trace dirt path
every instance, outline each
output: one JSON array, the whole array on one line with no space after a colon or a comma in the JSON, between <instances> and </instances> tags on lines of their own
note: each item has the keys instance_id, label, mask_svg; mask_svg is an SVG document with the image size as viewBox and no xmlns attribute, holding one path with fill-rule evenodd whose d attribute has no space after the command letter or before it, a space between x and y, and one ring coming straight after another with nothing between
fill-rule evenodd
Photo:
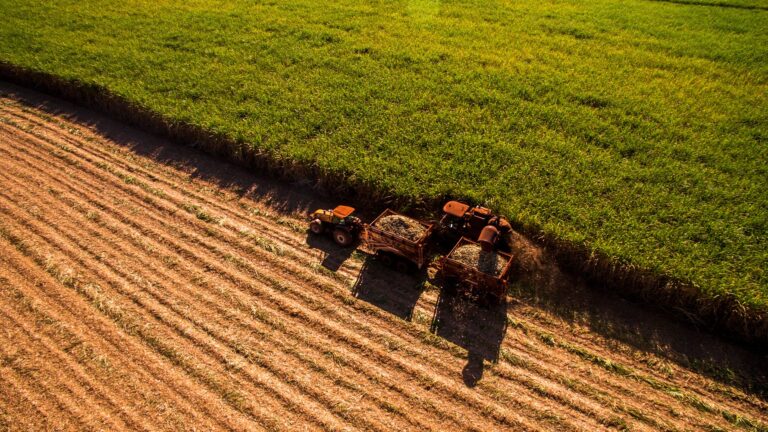
<instances>
[{"instance_id":1,"label":"dirt path","mask_svg":"<svg viewBox=\"0 0 768 432\"><path fill-rule=\"evenodd\" d=\"M520 263L512 296L500 307L483 309L461 298L447 297L423 278L395 274L353 250L340 250L324 238L307 237L303 216L309 208L332 206L302 186L279 185L185 147L173 145L77 107L0 83L0 430L152 430L156 429L305 430L765 430L768 407L764 395L766 359L624 301L585 287L577 278L561 273L544 252L520 237L516 244Z\"/></svg>"}]
</instances>

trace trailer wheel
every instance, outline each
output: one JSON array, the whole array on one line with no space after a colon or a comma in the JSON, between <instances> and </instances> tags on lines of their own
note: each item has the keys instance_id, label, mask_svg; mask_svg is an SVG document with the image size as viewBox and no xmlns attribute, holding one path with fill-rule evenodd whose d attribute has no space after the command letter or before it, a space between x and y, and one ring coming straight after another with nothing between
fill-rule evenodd
<instances>
[{"instance_id":1,"label":"trailer wheel","mask_svg":"<svg viewBox=\"0 0 768 432\"><path fill-rule=\"evenodd\" d=\"M410 263L409 262L402 259L396 259L393 266L395 270L401 273L410 273L410 272L412 268Z\"/></svg>"},{"instance_id":2,"label":"trailer wheel","mask_svg":"<svg viewBox=\"0 0 768 432\"><path fill-rule=\"evenodd\" d=\"M350 246L353 243L354 239L353 237L348 231L340 229L336 229L333 233L333 238L336 243L341 246L344 247Z\"/></svg>"},{"instance_id":3,"label":"trailer wheel","mask_svg":"<svg viewBox=\"0 0 768 432\"><path fill-rule=\"evenodd\" d=\"M394 263L394 259L393 256L388 253L381 252L377 254L377 258L383 265L388 267L392 267Z\"/></svg>"},{"instance_id":4,"label":"trailer wheel","mask_svg":"<svg viewBox=\"0 0 768 432\"><path fill-rule=\"evenodd\" d=\"M323 231L323 227L322 223L323 222L318 219L314 219L316 220L311 221L309 225L309 228L312 233L317 234L321 234Z\"/></svg>"},{"instance_id":5,"label":"trailer wheel","mask_svg":"<svg viewBox=\"0 0 768 432\"><path fill-rule=\"evenodd\" d=\"M453 296L457 294L458 290L458 286L459 282L455 277L450 276L443 278L443 289L445 293L449 296Z\"/></svg>"}]
</instances>

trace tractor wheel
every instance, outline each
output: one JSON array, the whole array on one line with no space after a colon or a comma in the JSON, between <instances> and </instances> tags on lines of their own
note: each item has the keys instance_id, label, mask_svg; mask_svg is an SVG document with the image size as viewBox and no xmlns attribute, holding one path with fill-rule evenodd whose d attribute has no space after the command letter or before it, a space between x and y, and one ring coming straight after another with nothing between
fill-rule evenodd
<instances>
[{"instance_id":1,"label":"tractor wheel","mask_svg":"<svg viewBox=\"0 0 768 432\"><path fill-rule=\"evenodd\" d=\"M351 233L345 230L340 229L336 229L333 233L333 238L336 243L341 246L344 247L350 246L353 243L354 239Z\"/></svg>"},{"instance_id":2,"label":"tractor wheel","mask_svg":"<svg viewBox=\"0 0 768 432\"><path fill-rule=\"evenodd\" d=\"M309 225L309 228L312 233L317 234L321 234L323 231L323 226L322 222L318 219L314 219L316 220L311 221Z\"/></svg>"}]
</instances>

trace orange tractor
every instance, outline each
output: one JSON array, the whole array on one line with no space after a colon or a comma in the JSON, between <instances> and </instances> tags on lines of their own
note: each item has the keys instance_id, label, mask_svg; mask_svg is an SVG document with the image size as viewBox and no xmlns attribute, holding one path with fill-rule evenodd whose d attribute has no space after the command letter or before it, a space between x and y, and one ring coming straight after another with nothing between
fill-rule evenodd
<instances>
[{"instance_id":1,"label":"orange tractor","mask_svg":"<svg viewBox=\"0 0 768 432\"><path fill-rule=\"evenodd\" d=\"M310 214L310 222L309 227L311 232L315 234L331 233L333 240L341 246L346 247L351 245L356 241L363 226L362 221L357 217L353 215L355 209L352 207L341 205L333 209L326 210L319 209Z\"/></svg>"},{"instance_id":2,"label":"orange tractor","mask_svg":"<svg viewBox=\"0 0 768 432\"><path fill-rule=\"evenodd\" d=\"M504 218L493 214L490 209L478 206L473 207L457 201L449 201L443 207L443 216L440 222L443 239L449 244L454 244L459 238L464 237L477 241L483 249L487 251L497 249L508 251L509 245L503 240L511 231L511 224Z\"/></svg>"}]
</instances>

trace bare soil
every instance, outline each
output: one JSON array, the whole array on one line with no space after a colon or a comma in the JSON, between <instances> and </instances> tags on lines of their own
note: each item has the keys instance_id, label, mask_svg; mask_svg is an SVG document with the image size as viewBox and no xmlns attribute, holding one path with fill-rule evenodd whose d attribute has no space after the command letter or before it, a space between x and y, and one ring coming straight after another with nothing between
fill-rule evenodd
<instances>
[{"instance_id":1,"label":"bare soil","mask_svg":"<svg viewBox=\"0 0 768 432\"><path fill-rule=\"evenodd\" d=\"M330 239L308 235L304 216L309 209L334 207L307 186L277 184L186 147L173 145L82 109L10 85L0 84L0 430L608 430L764 430L768 418L765 391L766 358L613 296L586 286L577 276L564 274L543 249L522 236L513 235L516 269L510 297L490 309L458 296L445 295L423 275L409 276L394 273L359 252L336 247Z\"/></svg>"}]
</instances>

